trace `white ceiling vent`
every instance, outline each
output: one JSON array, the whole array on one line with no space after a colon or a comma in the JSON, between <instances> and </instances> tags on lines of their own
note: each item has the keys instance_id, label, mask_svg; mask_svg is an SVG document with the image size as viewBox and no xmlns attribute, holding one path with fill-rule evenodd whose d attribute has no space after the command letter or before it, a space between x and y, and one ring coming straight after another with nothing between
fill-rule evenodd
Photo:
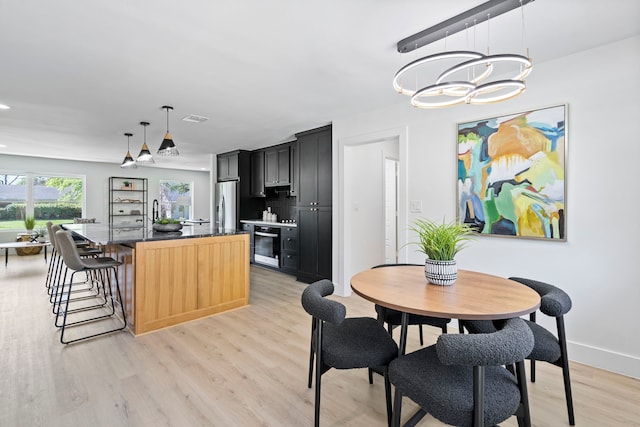
<instances>
[{"instance_id":1,"label":"white ceiling vent","mask_svg":"<svg viewBox=\"0 0 640 427\"><path fill-rule=\"evenodd\" d=\"M209 119L203 116L196 115L192 114L182 118L182 121L196 123L200 123L209 120Z\"/></svg>"}]
</instances>

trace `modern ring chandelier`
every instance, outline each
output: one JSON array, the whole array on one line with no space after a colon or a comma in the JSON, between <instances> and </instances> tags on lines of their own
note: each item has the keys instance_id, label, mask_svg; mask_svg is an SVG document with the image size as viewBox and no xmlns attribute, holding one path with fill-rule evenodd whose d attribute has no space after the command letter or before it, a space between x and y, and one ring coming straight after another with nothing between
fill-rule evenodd
<instances>
[{"instance_id":1,"label":"modern ring chandelier","mask_svg":"<svg viewBox=\"0 0 640 427\"><path fill-rule=\"evenodd\" d=\"M487 54L465 50L444 52L423 57L412 62L401 68L393 78L393 87L399 93L411 97L411 105L420 108L439 108L463 104L480 105L507 100L516 97L526 90L525 80L532 70L532 61L526 56L515 54L489 54L487 47ZM406 53L458 32L469 29L469 23L473 24L474 31L478 23L487 21L487 30L489 34L489 19L520 6L522 15L523 41L524 45L524 15L523 6L534 0L491 0L432 27L398 42L398 52ZM432 69L437 61L456 62L438 74L436 78L425 86L418 82L418 74L425 68Z\"/></svg>"}]
</instances>

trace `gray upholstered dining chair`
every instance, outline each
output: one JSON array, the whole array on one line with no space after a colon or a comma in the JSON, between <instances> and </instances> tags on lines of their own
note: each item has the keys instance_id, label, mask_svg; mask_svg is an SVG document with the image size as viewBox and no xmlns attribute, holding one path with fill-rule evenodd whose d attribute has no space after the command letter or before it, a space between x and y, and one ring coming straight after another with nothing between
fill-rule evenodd
<instances>
[{"instance_id":1,"label":"gray upholstered dining chair","mask_svg":"<svg viewBox=\"0 0 640 427\"><path fill-rule=\"evenodd\" d=\"M418 404L421 410L408 421L406 425L413 425L427 413L439 420L450 425L476 427L493 426L516 414L520 426L530 426L530 419L523 359L530 353L534 343L533 335L523 319L516 318L501 322L499 330L490 334L444 334L439 337L436 344L399 357L389 364L389 379L395 387L393 426L398 426L401 418L402 397L406 396ZM511 366L516 364L515 375L502 365Z\"/></svg>"},{"instance_id":2,"label":"gray upholstered dining chair","mask_svg":"<svg viewBox=\"0 0 640 427\"><path fill-rule=\"evenodd\" d=\"M441 329L443 333L447 333L447 326L451 319L445 318L439 318L414 314L408 314L408 325L419 325L419 330L420 346L424 345L423 332L422 326L424 325L436 327ZM387 308L376 304L375 308L379 321L387 324L389 334L392 334L393 329L401 325L401 320L402 314L400 311ZM424 266L421 264L382 264L371 267L374 268L402 266Z\"/></svg>"},{"instance_id":3,"label":"gray upholstered dining chair","mask_svg":"<svg viewBox=\"0 0 640 427\"><path fill-rule=\"evenodd\" d=\"M331 281L324 279L309 285L302 293L301 302L305 311L312 316L310 370L309 375L309 387L311 387L313 361L315 357L315 402L314 425L319 427L321 387L321 376L331 368L342 369L367 368L375 368L383 373L385 381L385 389L388 421L390 424L392 411L391 404L391 392L387 368L390 361L398 356L398 347L391 337L376 319L367 317L346 318L346 307L338 302L324 297L334 293L334 286Z\"/></svg>"},{"instance_id":4,"label":"gray upholstered dining chair","mask_svg":"<svg viewBox=\"0 0 640 427\"><path fill-rule=\"evenodd\" d=\"M564 320L564 315L572 308L572 301L568 294L561 289L550 284L530 279L518 277L510 277L510 279L526 285L536 291L541 297L540 311L544 314L556 318L557 338L553 333L536 323L536 312L530 314L530 318L527 322L535 337L535 344L533 350L527 357L530 361L531 371L530 380L535 383L535 361L542 361L548 362L562 368L566 402L569 421L570 425L575 425L575 419L573 405ZM486 333L496 331L491 321L464 321L462 326L472 333Z\"/></svg>"}]
</instances>

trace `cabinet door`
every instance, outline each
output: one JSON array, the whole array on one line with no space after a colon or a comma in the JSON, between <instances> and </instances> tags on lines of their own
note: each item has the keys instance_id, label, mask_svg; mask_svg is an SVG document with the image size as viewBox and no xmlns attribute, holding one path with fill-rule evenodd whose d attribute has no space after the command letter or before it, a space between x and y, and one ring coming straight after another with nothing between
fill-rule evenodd
<instances>
[{"instance_id":1,"label":"cabinet door","mask_svg":"<svg viewBox=\"0 0 640 427\"><path fill-rule=\"evenodd\" d=\"M255 257L254 250L255 245L254 242L254 224L250 224L244 223L243 226L243 230L248 233L249 233L250 238L249 251L249 255L250 263L254 263L255 260L254 255Z\"/></svg>"},{"instance_id":2,"label":"cabinet door","mask_svg":"<svg viewBox=\"0 0 640 427\"><path fill-rule=\"evenodd\" d=\"M290 162L289 166L290 172L290 196L297 196L298 194L297 187L297 183L299 179L299 173L298 162L296 158L297 154L297 141L291 143L290 148Z\"/></svg>"},{"instance_id":3,"label":"cabinet door","mask_svg":"<svg viewBox=\"0 0 640 427\"><path fill-rule=\"evenodd\" d=\"M317 177L318 181L317 198L318 205L323 206L332 206L332 150L331 131L326 131L318 134L317 145L318 143L318 164Z\"/></svg>"},{"instance_id":4,"label":"cabinet door","mask_svg":"<svg viewBox=\"0 0 640 427\"><path fill-rule=\"evenodd\" d=\"M290 148L288 144L287 146L279 148L277 151L277 159L278 181L278 185L288 185L290 182Z\"/></svg>"},{"instance_id":5,"label":"cabinet door","mask_svg":"<svg viewBox=\"0 0 640 427\"><path fill-rule=\"evenodd\" d=\"M331 280L332 276L332 209L328 207L317 208L318 236L318 253L317 270L316 274L318 278L326 278Z\"/></svg>"},{"instance_id":6,"label":"cabinet door","mask_svg":"<svg viewBox=\"0 0 640 427\"><path fill-rule=\"evenodd\" d=\"M229 179L239 179L239 161L238 154L233 154L228 157L228 173Z\"/></svg>"},{"instance_id":7,"label":"cabinet door","mask_svg":"<svg viewBox=\"0 0 640 427\"><path fill-rule=\"evenodd\" d=\"M251 197L265 197L265 173L264 168L265 162L264 158L265 152L263 151L256 151L251 153Z\"/></svg>"},{"instance_id":8,"label":"cabinet door","mask_svg":"<svg viewBox=\"0 0 640 427\"><path fill-rule=\"evenodd\" d=\"M220 181L227 180L229 175L229 168L228 157L219 155L217 157L217 180Z\"/></svg>"},{"instance_id":9,"label":"cabinet door","mask_svg":"<svg viewBox=\"0 0 640 427\"><path fill-rule=\"evenodd\" d=\"M218 181L236 180L239 179L239 164L238 153L234 153L232 154L225 154L217 156L217 175Z\"/></svg>"},{"instance_id":10,"label":"cabinet door","mask_svg":"<svg viewBox=\"0 0 640 427\"><path fill-rule=\"evenodd\" d=\"M264 152L264 180L266 186L273 186L277 184L278 180L278 152L275 150L268 150Z\"/></svg>"},{"instance_id":11,"label":"cabinet door","mask_svg":"<svg viewBox=\"0 0 640 427\"><path fill-rule=\"evenodd\" d=\"M302 207L313 206L317 201L317 164L318 152L317 137L314 133L303 137L298 140L298 156L299 180L297 184L298 194L298 206Z\"/></svg>"},{"instance_id":12,"label":"cabinet door","mask_svg":"<svg viewBox=\"0 0 640 427\"><path fill-rule=\"evenodd\" d=\"M298 278L302 281L311 282L316 275L318 267L317 261L318 259L318 229L317 212L312 208L300 208L298 212Z\"/></svg>"},{"instance_id":13,"label":"cabinet door","mask_svg":"<svg viewBox=\"0 0 640 427\"><path fill-rule=\"evenodd\" d=\"M265 151L265 186L279 186L288 185L290 181L289 174L290 176L289 167L289 145L284 146L280 146Z\"/></svg>"},{"instance_id":14,"label":"cabinet door","mask_svg":"<svg viewBox=\"0 0 640 427\"><path fill-rule=\"evenodd\" d=\"M329 207L310 207L308 208L300 208L298 212L298 280L309 283L324 278L331 279L332 275L332 250L331 246L332 238L332 209Z\"/></svg>"}]
</instances>

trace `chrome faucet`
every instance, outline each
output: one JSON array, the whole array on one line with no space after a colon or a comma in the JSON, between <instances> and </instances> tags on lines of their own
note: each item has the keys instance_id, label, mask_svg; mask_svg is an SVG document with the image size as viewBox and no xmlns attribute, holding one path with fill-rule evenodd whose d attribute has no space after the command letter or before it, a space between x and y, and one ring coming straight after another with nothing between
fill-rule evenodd
<instances>
[{"instance_id":1,"label":"chrome faucet","mask_svg":"<svg viewBox=\"0 0 640 427\"><path fill-rule=\"evenodd\" d=\"M152 222L154 222L158 220L159 218L159 204L157 199L154 199L153 201L152 214Z\"/></svg>"}]
</instances>

